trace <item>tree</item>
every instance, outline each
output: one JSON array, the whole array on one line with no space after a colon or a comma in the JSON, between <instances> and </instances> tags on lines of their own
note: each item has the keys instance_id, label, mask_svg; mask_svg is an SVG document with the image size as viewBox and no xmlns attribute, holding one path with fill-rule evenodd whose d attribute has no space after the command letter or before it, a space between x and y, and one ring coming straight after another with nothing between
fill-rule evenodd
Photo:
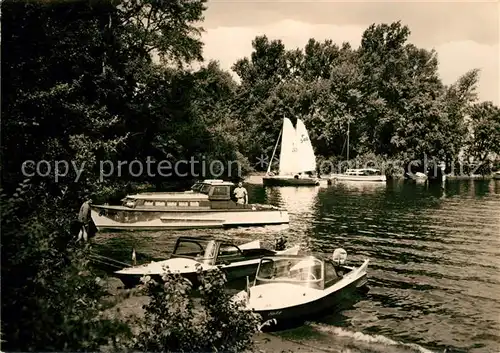
<instances>
[{"instance_id":1,"label":"tree","mask_svg":"<svg viewBox=\"0 0 500 353\"><path fill-rule=\"evenodd\" d=\"M442 128L445 133L442 142L443 149L446 151L446 160L450 162L457 159L462 149L465 145L468 132L467 127L466 119L468 111L471 106L477 99L477 95L476 91L479 78L479 69L473 69L463 75L453 84L446 88L444 95L445 110L447 118L442 125Z\"/></svg>"},{"instance_id":2,"label":"tree","mask_svg":"<svg viewBox=\"0 0 500 353\"><path fill-rule=\"evenodd\" d=\"M126 139L127 134L117 134L115 129L120 120L116 101L120 95L120 79L111 71L103 72L101 51L105 43L101 30L102 13L109 11L107 6L92 9L86 2L49 4L44 2L29 3L25 2L8 1L2 3L3 21L3 39L2 44L5 54L2 61L5 92L2 96L3 136L2 152L3 168L2 178L4 187L11 192L25 176L21 174L21 167L26 160L41 161L62 160L78 164L86 163L79 184L72 182L77 178L72 167L64 178L55 182L54 168L45 178L38 173L33 176L33 182L45 182L51 195L60 195L61 191L79 197L90 191L92 179L98 170L98 160L108 159Z\"/></svg>"},{"instance_id":3,"label":"tree","mask_svg":"<svg viewBox=\"0 0 500 353\"><path fill-rule=\"evenodd\" d=\"M469 124L471 131L468 142L467 149L467 154L475 160L482 163L495 156L500 155L500 107L494 106L492 102L482 102L472 106L469 110Z\"/></svg>"},{"instance_id":4,"label":"tree","mask_svg":"<svg viewBox=\"0 0 500 353\"><path fill-rule=\"evenodd\" d=\"M139 58L150 62L155 54L164 64L182 67L186 63L202 60L202 48L203 44L200 39L200 35L203 29L197 25L203 18L203 12L206 8L206 0L197 0L193 1L179 0L166 1L156 0L126 0L117 2L115 6L117 23L116 27L119 32L120 40L124 41L126 49L130 54L134 54Z\"/></svg>"},{"instance_id":5,"label":"tree","mask_svg":"<svg viewBox=\"0 0 500 353\"><path fill-rule=\"evenodd\" d=\"M148 106L144 104L157 82L164 83L165 69L161 70L153 63L150 55L154 50L164 61L169 59L178 64L201 57L201 42L191 36L195 31L192 23L201 19L204 1L186 2L134 1L118 3L80 1L68 3L3 1L2 6L2 68L4 93L2 97L2 183L5 193L1 196L2 240L2 337L5 350L38 351L63 351L96 350L116 337L127 334L128 328L115 321L107 320L101 317L103 293L88 263L90 248L81 249L74 244L75 231L73 224L78 208L85 196L103 197L108 190L117 190L119 184L128 181L116 178L100 183L99 161L129 158L131 150L144 155L143 145L139 145L133 135L141 131L137 121ZM29 182L17 187L25 177L20 171L25 160L54 162L58 160L85 166L78 180L73 169L57 181L54 169L47 175L35 174ZM151 19L148 31L139 30L143 19ZM164 121L141 121L152 129ZM166 77L182 80L185 75L172 73ZM177 120L184 114L175 112Z\"/></svg>"}]
</instances>

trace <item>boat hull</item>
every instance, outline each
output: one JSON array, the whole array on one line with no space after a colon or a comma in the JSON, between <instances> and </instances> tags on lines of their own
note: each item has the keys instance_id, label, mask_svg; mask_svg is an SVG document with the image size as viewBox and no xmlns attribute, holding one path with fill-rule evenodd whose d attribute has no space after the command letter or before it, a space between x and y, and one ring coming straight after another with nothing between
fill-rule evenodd
<instances>
[{"instance_id":1,"label":"boat hull","mask_svg":"<svg viewBox=\"0 0 500 353\"><path fill-rule=\"evenodd\" d=\"M235 281L242 278L254 276L260 261L260 257L255 259L249 260L239 265L223 267L219 267L224 273L228 282ZM119 278L126 288L132 288L139 285L144 274L133 274L115 273L114 275ZM200 279L198 274L194 272L180 273L180 275L192 283L193 288L197 288L201 284ZM161 281L162 275L156 274L151 274L150 277L156 281Z\"/></svg>"},{"instance_id":2,"label":"boat hull","mask_svg":"<svg viewBox=\"0 0 500 353\"><path fill-rule=\"evenodd\" d=\"M295 178L292 176L269 176L263 178L263 185L266 186L316 186L320 185L319 179L313 178Z\"/></svg>"},{"instance_id":3,"label":"boat hull","mask_svg":"<svg viewBox=\"0 0 500 353\"><path fill-rule=\"evenodd\" d=\"M156 262L138 267L125 268L119 271L115 271L114 275L120 279L124 285L128 288L138 285L143 276L150 276L157 281L160 280L166 268L170 268L173 273L176 273L189 280L194 287L199 287L200 281L196 267L200 264L205 272L218 268L223 271L228 282L234 281L248 276L253 277L256 271L262 257L269 254L296 255L300 250L300 246L297 245L277 252L260 248L260 241L248 243L240 246L240 250L253 252L253 254L248 254L243 256L237 261L230 263L222 263L215 265L205 264L201 264L194 260L174 256L165 261ZM257 244L255 248L248 246L254 246Z\"/></svg>"},{"instance_id":4,"label":"boat hull","mask_svg":"<svg viewBox=\"0 0 500 353\"><path fill-rule=\"evenodd\" d=\"M250 209L190 211L148 211L124 208L107 208L103 206L92 207L91 216L98 230L150 230L173 229L221 228L251 226L257 226L287 224L289 223L289 216L287 210L273 209L269 209L254 210Z\"/></svg>"},{"instance_id":5,"label":"boat hull","mask_svg":"<svg viewBox=\"0 0 500 353\"><path fill-rule=\"evenodd\" d=\"M385 183L386 181L386 176L384 175L350 175L338 174L334 174L328 179L328 183L331 184L340 181L348 181L369 182L376 182Z\"/></svg>"},{"instance_id":6,"label":"boat hull","mask_svg":"<svg viewBox=\"0 0 500 353\"><path fill-rule=\"evenodd\" d=\"M274 319L276 320L276 325L290 324L293 322L300 321L320 316L325 314L325 312L330 312L340 305L343 301L350 298L356 291L365 289L367 284L367 275L365 274L337 291L334 292L317 300L298 305L276 310L254 310L255 313L259 314L264 322Z\"/></svg>"}]
</instances>

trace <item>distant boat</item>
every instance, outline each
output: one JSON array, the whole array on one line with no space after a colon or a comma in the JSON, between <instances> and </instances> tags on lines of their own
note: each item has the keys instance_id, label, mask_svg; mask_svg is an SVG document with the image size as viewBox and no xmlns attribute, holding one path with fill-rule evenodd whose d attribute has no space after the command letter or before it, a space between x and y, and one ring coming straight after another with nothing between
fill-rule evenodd
<instances>
[{"instance_id":1,"label":"distant boat","mask_svg":"<svg viewBox=\"0 0 500 353\"><path fill-rule=\"evenodd\" d=\"M283 118L283 127L277 140L266 175L263 179L264 186L315 186L320 184L319 179L313 176L316 172L316 159L312 145L306 128L302 120L298 118L295 129L289 118ZM281 148L279 160L279 170L278 175L274 175L271 171L271 167L278 144L281 138Z\"/></svg>"},{"instance_id":2,"label":"distant boat","mask_svg":"<svg viewBox=\"0 0 500 353\"><path fill-rule=\"evenodd\" d=\"M500 180L500 171L497 171L493 173L493 178L497 180Z\"/></svg>"},{"instance_id":3,"label":"distant boat","mask_svg":"<svg viewBox=\"0 0 500 353\"><path fill-rule=\"evenodd\" d=\"M225 273L228 280L234 280L254 275L262 256L279 255L296 255L300 249L298 245L282 250L270 250L262 248L259 239L239 246L229 242L217 240L187 237L178 237L173 252L169 259L161 261L154 261L143 265L126 267L114 273L122 282L128 288L138 285L142 277L149 276L156 280L160 280L162 275L169 271L174 274L179 274L190 281L195 288L199 285L198 274L198 268L204 272L214 269L218 267Z\"/></svg>"},{"instance_id":4,"label":"distant boat","mask_svg":"<svg viewBox=\"0 0 500 353\"><path fill-rule=\"evenodd\" d=\"M300 256L284 255L266 256L261 259L252 287L248 282L247 289L240 292L233 297L234 302L242 302L246 310L250 310L260 315L264 323L272 321L277 325L320 315L340 304L343 299L347 297L349 292L365 288L367 283L367 270L369 259L365 260L359 267L344 266L347 255L346 251L339 248L335 250L332 259L321 259L311 256Z\"/></svg>"},{"instance_id":5,"label":"distant boat","mask_svg":"<svg viewBox=\"0 0 500 353\"><path fill-rule=\"evenodd\" d=\"M422 183L428 180L428 176L424 173L420 172L416 172L411 174L407 173L406 176L407 178L414 181L418 183Z\"/></svg>"},{"instance_id":6,"label":"distant boat","mask_svg":"<svg viewBox=\"0 0 500 353\"><path fill-rule=\"evenodd\" d=\"M331 174L328 180L328 185L338 181L344 181L367 182L386 182L386 177L379 169L369 168L362 168L360 169L347 169L346 172L338 174ZM349 161L349 150L350 122L348 122L347 137L347 161Z\"/></svg>"},{"instance_id":7,"label":"distant boat","mask_svg":"<svg viewBox=\"0 0 500 353\"><path fill-rule=\"evenodd\" d=\"M180 192L165 192L143 193L128 196L122 200L123 204L119 206L101 205L91 205L91 217L98 230L148 230L171 229L218 228L245 226L256 226L285 224L289 223L289 216L287 210L270 205L254 204L238 204L231 198L235 185L231 182L220 180L205 180L195 184L190 191Z\"/></svg>"},{"instance_id":8,"label":"distant boat","mask_svg":"<svg viewBox=\"0 0 500 353\"><path fill-rule=\"evenodd\" d=\"M349 181L372 182L386 182L386 176L382 174L381 170L370 168L366 168L364 169L348 169L345 173L341 174L331 174L329 179L329 183L340 181Z\"/></svg>"}]
</instances>

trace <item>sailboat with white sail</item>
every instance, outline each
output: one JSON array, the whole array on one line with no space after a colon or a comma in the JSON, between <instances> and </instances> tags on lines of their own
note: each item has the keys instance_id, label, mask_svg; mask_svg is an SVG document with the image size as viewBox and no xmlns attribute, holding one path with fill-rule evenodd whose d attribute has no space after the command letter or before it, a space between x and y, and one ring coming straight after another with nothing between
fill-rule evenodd
<instances>
[{"instance_id":1,"label":"sailboat with white sail","mask_svg":"<svg viewBox=\"0 0 500 353\"><path fill-rule=\"evenodd\" d=\"M338 181L364 182L386 182L386 177L381 170L373 168L362 168L358 169L347 169L344 173L338 174L331 174L327 184L331 184ZM350 123L348 120L347 139L347 161L349 161L349 147L350 127Z\"/></svg>"},{"instance_id":2,"label":"sailboat with white sail","mask_svg":"<svg viewBox=\"0 0 500 353\"><path fill-rule=\"evenodd\" d=\"M319 185L319 179L313 176L316 172L316 159L312 145L310 141L308 132L302 120L298 118L295 128L289 118L283 118L283 127L277 140L269 166L266 175L263 179L264 186L314 186ZM279 160L279 170L278 175L274 175L271 171L271 165L281 136L281 148Z\"/></svg>"}]
</instances>

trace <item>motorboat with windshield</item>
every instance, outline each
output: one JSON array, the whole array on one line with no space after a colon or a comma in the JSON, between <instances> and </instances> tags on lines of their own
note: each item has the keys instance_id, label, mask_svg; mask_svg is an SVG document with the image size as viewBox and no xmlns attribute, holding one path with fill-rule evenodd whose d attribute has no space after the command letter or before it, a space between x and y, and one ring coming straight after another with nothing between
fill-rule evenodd
<instances>
[{"instance_id":1,"label":"motorboat with windshield","mask_svg":"<svg viewBox=\"0 0 500 353\"><path fill-rule=\"evenodd\" d=\"M273 321L277 324L303 319L321 314L333 308L357 289L366 288L367 280L367 269L369 260L365 260L360 266L356 267L344 265L348 255L344 249L336 249L331 259L323 259L312 256L296 256L286 255L266 256L261 259L252 285L248 284L247 289L240 292L234 296L233 300L243 302L245 309L253 311L261 316L263 322Z\"/></svg>"},{"instance_id":2,"label":"motorboat with windshield","mask_svg":"<svg viewBox=\"0 0 500 353\"><path fill-rule=\"evenodd\" d=\"M256 270L262 257L273 255L296 255L300 248L296 246L286 249L282 238L277 244L277 250L263 249L259 240L254 241L240 245L235 245L234 243L220 240L189 237L178 237L170 258L162 261L154 261L143 265L126 267L114 273L126 287L132 287L140 283L141 277L148 276L158 280L167 272L181 275L190 281L195 287L199 285L198 267L203 271L208 271L219 267L225 274L228 281L255 275Z\"/></svg>"},{"instance_id":3,"label":"motorboat with windshield","mask_svg":"<svg viewBox=\"0 0 500 353\"><path fill-rule=\"evenodd\" d=\"M289 224L288 210L271 205L253 204L238 204L233 197L233 192L236 186L233 182L218 180L205 180L195 183L190 190L182 192L164 192L144 193L129 195L122 200L123 204L118 206L106 205L91 205L91 212L92 219L98 230L148 230L171 229L216 228L247 226L257 226Z\"/></svg>"}]
</instances>

